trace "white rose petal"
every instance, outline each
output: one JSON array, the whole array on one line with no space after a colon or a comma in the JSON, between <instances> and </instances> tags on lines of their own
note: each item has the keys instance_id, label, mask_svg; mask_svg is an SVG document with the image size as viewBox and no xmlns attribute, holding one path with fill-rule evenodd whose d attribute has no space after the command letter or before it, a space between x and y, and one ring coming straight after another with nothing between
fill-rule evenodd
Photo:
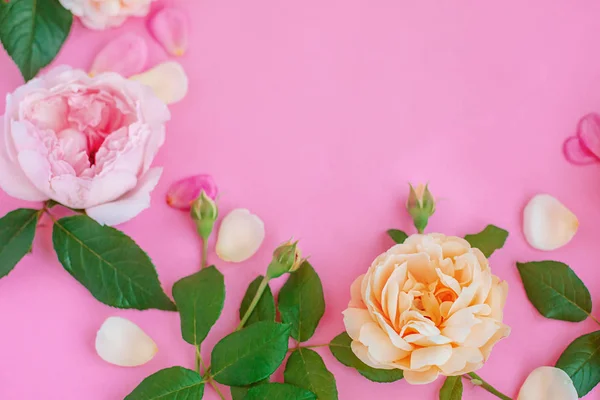
<instances>
[{"instance_id":1,"label":"white rose petal","mask_svg":"<svg viewBox=\"0 0 600 400\"><path fill-rule=\"evenodd\" d=\"M124 318L118 317L109 317L102 325L97 333L95 345L97 353L101 358L109 363L125 367L133 367L142 365L150 361L158 351L157 347L153 340L140 328L132 322Z\"/></svg>"},{"instance_id":2,"label":"white rose petal","mask_svg":"<svg viewBox=\"0 0 600 400\"><path fill-rule=\"evenodd\" d=\"M578 395L571 379L563 370L557 368L544 366L535 369L527 378L520 390L517 400L574 400L578 399Z\"/></svg>"},{"instance_id":3,"label":"white rose petal","mask_svg":"<svg viewBox=\"0 0 600 400\"><path fill-rule=\"evenodd\" d=\"M567 208L555 198L550 195L542 194L532 198L524 209L524 219L523 224L524 234L529 244L536 249L549 251L559 248L567 244L574 236L578 228L579 223L577 217Z\"/></svg>"},{"instance_id":4,"label":"white rose petal","mask_svg":"<svg viewBox=\"0 0 600 400\"><path fill-rule=\"evenodd\" d=\"M160 64L145 72L128 78L139 82L152 88L155 95L167 104L175 103L183 99L187 93L188 89L188 78L181 64L173 61Z\"/></svg>"},{"instance_id":5,"label":"white rose petal","mask_svg":"<svg viewBox=\"0 0 600 400\"><path fill-rule=\"evenodd\" d=\"M246 260L256 253L264 239L265 233L264 224L261 219L246 209L235 209L228 214L223 220L220 227L216 247L217 254L222 260L232 262L241 262Z\"/></svg>"}]
</instances>

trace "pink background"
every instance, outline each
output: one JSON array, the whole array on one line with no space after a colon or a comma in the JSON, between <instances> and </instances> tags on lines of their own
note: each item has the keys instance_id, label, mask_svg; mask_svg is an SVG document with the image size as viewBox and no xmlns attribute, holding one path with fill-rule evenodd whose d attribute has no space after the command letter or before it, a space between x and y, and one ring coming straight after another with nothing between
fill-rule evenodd
<instances>
[{"instance_id":1,"label":"pink background","mask_svg":"<svg viewBox=\"0 0 600 400\"><path fill-rule=\"evenodd\" d=\"M213 174L222 190L221 211L245 206L263 218L268 235L259 253L243 265L229 265L209 256L226 275L227 297L224 316L209 336L203 353L208 357L213 344L236 326L239 301L250 280L264 271L275 245L291 236L298 238L323 280L328 311L310 344L326 343L343 329L341 314L349 298L349 283L366 269L373 258L392 244L384 230L394 227L412 231L403 208L408 182L428 181L440 200L429 230L459 235L477 232L491 222L511 231L506 247L492 257L493 271L511 285L504 321L514 328L510 337L498 345L480 375L512 397L535 367L553 364L572 339L599 328L590 320L579 324L546 320L527 302L514 262L555 258L571 265L590 289L595 304L600 304L597 255L600 214L600 171L597 166L574 167L562 160L562 140L573 132L580 116L600 109L600 2L593 0L566 1L530 0L445 2L382 0L375 1L341 0L270 1L174 0L193 17L190 52L180 59L191 79L188 98L173 106L167 141L155 163L166 170L153 198L152 208L121 227L152 255L167 293L176 280L199 269L199 244L187 215L168 208L163 198L170 183L181 177L200 172ZM100 304L62 269L51 248L48 226L38 232L33 255L26 257L0 284L0 399L5 400L121 400L147 375L174 364L193 368L193 348L181 339L177 313L121 311ZM521 210L528 199L539 191L554 194L581 218L580 231L569 245L548 255L528 247L521 232ZM122 369L103 362L94 352L95 333L105 318L112 315L126 316L141 326L159 344L159 354L142 368ZM441 382L415 388L402 381L388 385L371 383L337 362L326 349L318 349L337 378L340 399L397 398L436 399ZM95 52L112 37L134 30L148 39L151 65L168 58L160 46L150 39L142 19L135 19L118 29L105 32L89 31L76 24L56 63L88 68ZM0 94L8 93L23 83L17 69L3 52L0 56ZM0 194L0 213L28 205ZM493 399L482 390L466 386L464 399ZM217 399L210 387L205 398ZM600 397L599 388L586 398Z\"/></svg>"}]
</instances>

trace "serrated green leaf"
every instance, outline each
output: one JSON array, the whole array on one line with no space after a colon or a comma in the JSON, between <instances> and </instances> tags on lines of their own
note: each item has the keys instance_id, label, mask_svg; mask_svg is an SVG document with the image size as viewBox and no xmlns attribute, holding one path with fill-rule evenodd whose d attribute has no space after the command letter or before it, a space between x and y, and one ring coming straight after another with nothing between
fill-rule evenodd
<instances>
[{"instance_id":1,"label":"serrated green leaf","mask_svg":"<svg viewBox=\"0 0 600 400\"><path fill-rule=\"evenodd\" d=\"M462 376L447 376L445 381L440 391L439 396L439 400L461 400L463 391Z\"/></svg>"},{"instance_id":2,"label":"serrated green leaf","mask_svg":"<svg viewBox=\"0 0 600 400\"><path fill-rule=\"evenodd\" d=\"M19 209L10 212L0 219L0 278L6 276L16 265L31 249L40 212L39 210L29 209Z\"/></svg>"},{"instance_id":3,"label":"serrated green leaf","mask_svg":"<svg viewBox=\"0 0 600 400\"><path fill-rule=\"evenodd\" d=\"M291 384L308 390L316 395L319 400L338 400L338 393L335 378L325 365L320 355L314 351L306 348L300 348L292 352L287 362L284 374L284 379L285 383Z\"/></svg>"},{"instance_id":4,"label":"serrated green leaf","mask_svg":"<svg viewBox=\"0 0 600 400\"><path fill-rule=\"evenodd\" d=\"M17 65L26 81L32 79L40 69L49 64L56 56L66 39L71 28L73 18L71 13L63 7L58 0L11 0L10 2L0 1L0 39L6 51Z\"/></svg>"},{"instance_id":5,"label":"serrated green leaf","mask_svg":"<svg viewBox=\"0 0 600 400\"><path fill-rule=\"evenodd\" d=\"M124 400L198 400L202 399L205 384L202 378L197 372L181 367L173 367L161 370L145 378Z\"/></svg>"},{"instance_id":6,"label":"serrated green leaf","mask_svg":"<svg viewBox=\"0 0 600 400\"><path fill-rule=\"evenodd\" d=\"M256 322L263 321L275 321L276 313L274 298L270 288L267 284L267 286L255 308L246 322L245 326L248 326ZM240 319L242 319L254 297L264 277L259 275L249 286L241 303L239 313Z\"/></svg>"},{"instance_id":7,"label":"serrated green leaf","mask_svg":"<svg viewBox=\"0 0 600 400\"><path fill-rule=\"evenodd\" d=\"M253 387L260 385L260 384L269 383L269 378L265 379L257 382L251 385L245 386L232 386L230 387L230 391L232 398L232 400L244 400L245 397L249 390Z\"/></svg>"},{"instance_id":8,"label":"serrated green leaf","mask_svg":"<svg viewBox=\"0 0 600 400\"><path fill-rule=\"evenodd\" d=\"M116 229L101 225L85 215L79 215L58 220L54 222L53 237L54 248L60 262L69 273L91 292L94 297L105 304L118 308L155 309L175 311L176 307L162 290L155 268L147 254L129 237Z\"/></svg>"},{"instance_id":9,"label":"serrated green leaf","mask_svg":"<svg viewBox=\"0 0 600 400\"><path fill-rule=\"evenodd\" d=\"M309 391L289 384L273 383L267 383L252 387L247 393L243 400L312 400L316 399L316 395Z\"/></svg>"},{"instance_id":10,"label":"serrated green leaf","mask_svg":"<svg viewBox=\"0 0 600 400\"><path fill-rule=\"evenodd\" d=\"M526 293L530 301L541 314L547 318L573 322L583 321L588 317L592 309L592 303L589 291L572 269L565 264L554 261L540 261L542 262L517 263L517 267L524 285Z\"/></svg>"},{"instance_id":11,"label":"serrated green leaf","mask_svg":"<svg viewBox=\"0 0 600 400\"><path fill-rule=\"evenodd\" d=\"M592 333L584 335L574 340L566 349L562 354L556 364L556 367L561 369L567 373L571 378L580 398L584 396L600 383L600 330Z\"/></svg>"},{"instance_id":12,"label":"serrated green leaf","mask_svg":"<svg viewBox=\"0 0 600 400\"><path fill-rule=\"evenodd\" d=\"M397 381L403 378L403 371L399 369L387 370L371 368L358 359L351 348L351 344L352 340L346 332L342 332L331 341L329 345L330 350L336 359L344 365L355 369L366 378L372 381L382 383L388 383Z\"/></svg>"},{"instance_id":13,"label":"serrated green leaf","mask_svg":"<svg viewBox=\"0 0 600 400\"><path fill-rule=\"evenodd\" d=\"M281 365L287 353L290 329L289 325L266 321L261 321L227 336L217 343L213 349L211 357L212 365L212 375L217 382L230 386L243 386L252 384L268 377Z\"/></svg>"},{"instance_id":14,"label":"serrated green leaf","mask_svg":"<svg viewBox=\"0 0 600 400\"><path fill-rule=\"evenodd\" d=\"M389 229L387 232L388 234L395 243L400 244L404 243L404 242L408 237L408 235L404 232L400 230L394 229Z\"/></svg>"},{"instance_id":15,"label":"serrated green leaf","mask_svg":"<svg viewBox=\"0 0 600 400\"><path fill-rule=\"evenodd\" d=\"M315 270L308 262L304 262L298 270L290 274L287 281L279 292L278 303L282 321L291 325L291 336L299 342L304 342L310 339L313 335L325 311L325 303L321 281Z\"/></svg>"},{"instance_id":16,"label":"serrated green leaf","mask_svg":"<svg viewBox=\"0 0 600 400\"><path fill-rule=\"evenodd\" d=\"M195 345L200 345L204 340L220 316L223 308L225 297L225 285L223 276L213 265L200 271L192 275L183 278L174 284L173 289L173 296L179 312L181 321L181 330L183 338L186 342Z\"/></svg>"},{"instance_id":17,"label":"serrated green leaf","mask_svg":"<svg viewBox=\"0 0 600 400\"><path fill-rule=\"evenodd\" d=\"M495 251L503 247L508 236L508 232L505 230L493 225L488 225L484 230L476 234L466 235L465 238L474 248L479 248L486 257L490 257Z\"/></svg>"}]
</instances>

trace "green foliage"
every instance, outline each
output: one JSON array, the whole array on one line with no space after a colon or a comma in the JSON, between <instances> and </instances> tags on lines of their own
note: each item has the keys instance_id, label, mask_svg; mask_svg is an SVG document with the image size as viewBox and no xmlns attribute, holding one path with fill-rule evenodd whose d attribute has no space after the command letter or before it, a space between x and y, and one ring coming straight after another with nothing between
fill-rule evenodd
<instances>
[{"instance_id":1,"label":"green foliage","mask_svg":"<svg viewBox=\"0 0 600 400\"><path fill-rule=\"evenodd\" d=\"M0 219L0 278L6 276L16 265L31 249L40 213L40 210L28 209L19 209L10 212Z\"/></svg>"},{"instance_id":2,"label":"green foliage","mask_svg":"<svg viewBox=\"0 0 600 400\"><path fill-rule=\"evenodd\" d=\"M461 400L463 392L462 376L447 376L445 381L440 391L439 396L439 400Z\"/></svg>"},{"instance_id":3,"label":"green foliage","mask_svg":"<svg viewBox=\"0 0 600 400\"><path fill-rule=\"evenodd\" d=\"M493 225L488 225L484 230L476 234L466 235L465 238L474 248L479 248L486 257L490 257L495 251L503 247L508 236L508 232L505 230Z\"/></svg>"},{"instance_id":4,"label":"green foliage","mask_svg":"<svg viewBox=\"0 0 600 400\"><path fill-rule=\"evenodd\" d=\"M316 395L319 400L338 400L338 395L335 377L326 367L320 355L314 351L306 348L300 348L292 352L287 362L284 374L284 381L288 383L308 390Z\"/></svg>"},{"instance_id":5,"label":"green foliage","mask_svg":"<svg viewBox=\"0 0 600 400\"><path fill-rule=\"evenodd\" d=\"M394 242L398 244L402 244L408 237L408 235L404 232L400 230L394 229L389 229L387 232L388 234Z\"/></svg>"},{"instance_id":6,"label":"green foliage","mask_svg":"<svg viewBox=\"0 0 600 400\"><path fill-rule=\"evenodd\" d=\"M309 391L289 384L273 383L265 383L251 388L247 393L243 400L312 400L316 399L316 395Z\"/></svg>"},{"instance_id":7,"label":"green foliage","mask_svg":"<svg viewBox=\"0 0 600 400\"><path fill-rule=\"evenodd\" d=\"M275 301L273 295L269 286L267 286L255 308L246 322L245 327L260 321L275 321L276 313ZM241 303L239 314L241 320L251 303L263 279L263 276L259 276L250 284Z\"/></svg>"},{"instance_id":8,"label":"green foliage","mask_svg":"<svg viewBox=\"0 0 600 400\"><path fill-rule=\"evenodd\" d=\"M584 396L592 390L600 381L600 330L592 333L584 335L574 340L566 349L560 357L555 366L565 371L571 378L580 398Z\"/></svg>"},{"instance_id":9,"label":"green foliage","mask_svg":"<svg viewBox=\"0 0 600 400\"><path fill-rule=\"evenodd\" d=\"M198 400L202 398L204 391L205 384L201 376L194 371L180 367L173 367L161 370L143 380L124 400Z\"/></svg>"}]
</instances>

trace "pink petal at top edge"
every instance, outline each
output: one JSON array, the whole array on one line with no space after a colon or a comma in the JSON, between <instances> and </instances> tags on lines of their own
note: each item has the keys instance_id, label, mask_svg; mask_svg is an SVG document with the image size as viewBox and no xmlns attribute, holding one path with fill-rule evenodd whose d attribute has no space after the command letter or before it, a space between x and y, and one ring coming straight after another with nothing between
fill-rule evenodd
<instances>
[{"instance_id":1,"label":"pink petal at top edge","mask_svg":"<svg viewBox=\"0 0 600 400\"><path fill-rule=\"evenodd\" d=\"M594 113L590 113L581 118L578 124L577 133L583 148L587 148L591 153L600 158L600 115Z\"/></svg>"},{"instance_id":2,"label":"pink petal at top edge","mask_svg":"<svg viewBox=\"0 0 600 400\"><path fill-rule=\"evenodd\" d=\"M181 10L174 8L165 8L157 13L150 22L149 27L152 34L155 38L165 49L170 54L176 56L182 56L186 51L188 47L189 29L189 23L187 15Z\"/></svg>"},{"instance_id":3,"label":"pink petal at top edge","mask_svg":"<svg viewBox=\"0 0 600 400\"><path fill-rule=\"evenodd\" d=\"M201 174L182 179L172 184L167 192L166 201L169 206L177 209L188 210L191 208L191 203L198 198L203 189L210 198L215 199L218 193L218 189L214 180L210 175Z\"/></svg>"},{"instance_id":4,"label":"pink petal at top edge","mask_svg":"<svg viewBox=\"0 0 600 400\"><path fill-rule=\"evenodd\" d=\"M584 146L579 137L575 136L566 139L563 145L563 152L566 159L571 163L577 165L588 165L596 162L600 162L600 160Z\"/></svg>"},{"instance_id":5,"label":"pink petal at top edge","mask_svg":"<svg viewBox=\"0 0 600 400\"><path fill-rule=\"evenodd\" d=\"M145 68L148 55L148 48L144 39L140 36L132 33L129 33L118 37L110 42L96 55L90 71L91 76L106 72L114 72L126 77L140 73Z\"/></svg>"}]
</instances>

